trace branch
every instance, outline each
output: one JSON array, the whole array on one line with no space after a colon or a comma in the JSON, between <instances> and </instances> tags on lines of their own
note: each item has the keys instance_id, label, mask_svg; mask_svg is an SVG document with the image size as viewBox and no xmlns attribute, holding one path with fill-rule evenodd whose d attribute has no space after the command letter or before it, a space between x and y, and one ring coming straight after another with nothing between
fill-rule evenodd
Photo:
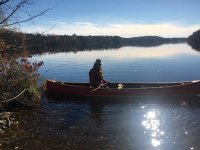
<instances>
[{"instance_id":1,"label":"branch","mask_svg":"<svg viewBox=\"0 0 200 150\"><path fill-rule=\"evenodd\" d=\"M1 1L0 4L0 6L10 1L11 0L4 0L6 1Z\"/></svg>"},{"instance_id":2,"label":"branch","mask_svg":"<svg viewBox=\"0 0 200 150\"><path fill-rule=\"evenodd\" d=\"M21 2L20 2L10 14L0 22L0 24L2 24L6 22L11 16L13 16L14 13L21 8L21 6L27 2L29 0L25 0Z\"/></svg>"},{"instance_id":3,"label":"branch","mask_svg":"<svg viewBox=\"0 0 200 150\"><path fill-rule=\"evenodd\" d=\"M29 18L19 21L18 21L8 24L3 25L2 27L11 26L17 24L18 24L29 21L44 14L51 9L48 9L44 11L39 14L33 16ZM0 22L0 24L1 24L1 23Z\"/></svg>"},{"instance_id":4,"label":"branch","mask_svg":"<svg viewBox=\"0 0 200 150\"><path fill-rule=\"evenodd\" d=\"M1 101L1 103L8 102L16 99L26 91L26 87L23 91L13 98L7 100Z\"/></svg>"},{"instance_id":5,"label":"branch","mask_svg":"<svg viewBox=\"0 0 200 150\"><path fill-rule=\"evenodd\" d=\"M41 33L42 34L43 34L51 30L52 29L57 25L55 24L47 30Z\"/></svg>"}]
</instances>

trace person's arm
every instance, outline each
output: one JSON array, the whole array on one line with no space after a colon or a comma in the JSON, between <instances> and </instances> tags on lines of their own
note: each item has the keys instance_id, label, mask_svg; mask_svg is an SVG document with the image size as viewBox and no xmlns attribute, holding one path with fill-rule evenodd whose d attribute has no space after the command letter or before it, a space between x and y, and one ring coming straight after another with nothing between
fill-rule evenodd
<instances>
[{"instance_id":1,"label":"person's arm","mask_svg":"<svg viewBox=\"0 0 200 150\"><path fill-rule=\"evenodd\" d=\"M99 76L100 80L101 78L101 83L105 84L106 83L108 82L109 84L109 81L105 80L104 81L102 69L99 73L100 78Z\"/></svg>"}]
</instances>

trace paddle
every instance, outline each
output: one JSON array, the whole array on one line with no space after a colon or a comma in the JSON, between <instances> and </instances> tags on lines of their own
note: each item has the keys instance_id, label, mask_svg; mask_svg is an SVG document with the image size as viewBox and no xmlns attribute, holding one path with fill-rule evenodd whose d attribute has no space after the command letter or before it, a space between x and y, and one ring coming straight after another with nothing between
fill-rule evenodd
<instances>
[{"instance_id":1,"label":"paddle","mask_svg":"<svg viewBox=\"0 0 200 150\"><path fill-rule=\"evenodd\" d=\"M105 83L100 85L96 88L89 92L91 93L103 87L109 83L107 82Z\"/></svg>"}]
</instances>

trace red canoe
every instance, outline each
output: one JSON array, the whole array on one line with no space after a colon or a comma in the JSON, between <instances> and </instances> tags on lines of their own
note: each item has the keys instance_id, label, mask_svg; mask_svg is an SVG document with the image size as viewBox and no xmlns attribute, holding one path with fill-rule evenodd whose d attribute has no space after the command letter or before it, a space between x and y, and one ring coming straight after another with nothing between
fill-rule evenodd
<instances>
[{"instance_id":1,"label":"red canoe","mask_svg":"<svg viewBox=\"0 0 200 150\"><path fill-rule=\"evenodd\" d=\"M62 82L50 80L47 80L46 87L47 93L54 96L59 96L70 97L74 96L82 98L84 97L113 98L117 97L118 98L134 97L153 96L198 96L200 93L200 81L183 82L163 83L122 83L123 87L121 86L117 83L109 83L108 86L110 88L95 88L91 87L89 83L80 83Z\"/></svg>"}]
</instances>

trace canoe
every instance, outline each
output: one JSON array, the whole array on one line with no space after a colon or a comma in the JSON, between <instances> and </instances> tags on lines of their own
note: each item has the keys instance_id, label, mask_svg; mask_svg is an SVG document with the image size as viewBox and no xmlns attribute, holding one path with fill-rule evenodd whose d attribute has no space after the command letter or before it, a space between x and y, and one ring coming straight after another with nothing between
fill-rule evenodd
<instances>
[{"instance_id":1,"label":"canoe","mask_svg":"<svg viewBox=\"0 0 200 150\"><path fill-rule=\"evenodd\" d=\"M200 80L195 81L181 82L159 83L121 83L123 84L115 83L109 83L107 86L110 88L97 88L91 87L89 83L80 83L64 82L51 80L47 80L46 84L46 88L47 94L54 95L52 96L77 97L88 97L109 98L122 98L133 97L154 96L198 96L200 93Z\"/></svg>"}]
</instances>

